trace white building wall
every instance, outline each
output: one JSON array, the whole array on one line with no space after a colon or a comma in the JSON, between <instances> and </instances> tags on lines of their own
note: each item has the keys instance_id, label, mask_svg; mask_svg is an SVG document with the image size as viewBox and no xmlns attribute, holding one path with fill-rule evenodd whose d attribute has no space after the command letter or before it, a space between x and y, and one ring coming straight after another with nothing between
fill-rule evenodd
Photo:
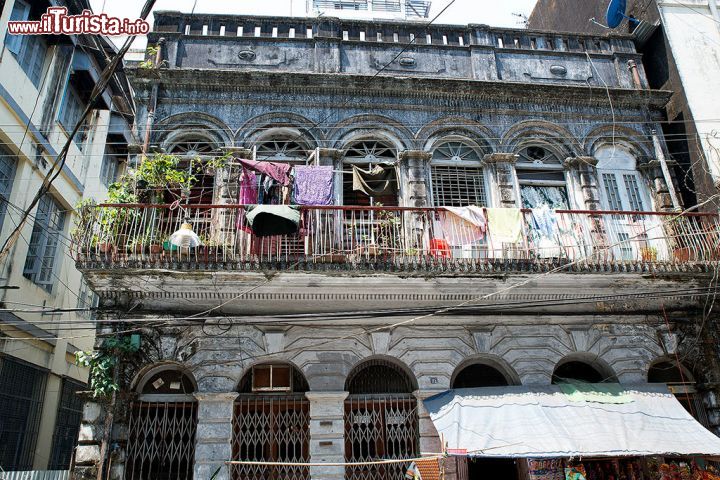
<instances>
[{"instance_id":1,"label":"white building wall","mask_svg":"<svg viewBox=\"0 0 720 480\"><path fill-rule=\"evenodd\" d=\"M658 4L665 30L682 83L691 113L695 122L705 156L708 160L709 170L715 182L720 181L720 96L717 91L720 80L720 19L714 19L708 2L717 0L660 0Z\"/></svg>"}]
</instances>

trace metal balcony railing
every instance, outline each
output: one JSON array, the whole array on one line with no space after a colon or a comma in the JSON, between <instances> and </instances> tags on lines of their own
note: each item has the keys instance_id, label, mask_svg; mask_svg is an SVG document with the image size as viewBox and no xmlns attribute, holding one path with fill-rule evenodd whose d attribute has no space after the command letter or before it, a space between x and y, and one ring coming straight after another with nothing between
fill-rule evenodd
<instances>
[{"instance_id":1,"label":"metal balcony railing","mask_svg":"<svg viewBox=\"0 0 720 480\"><path fill-rule=\"evenodd\" d=\"M248 269L259 268L319 268L323 264L345 269L363 268L406 269L431 269L448 265L462 266L470 271L489 271L513 269L528 271L545 271L556 266L564 266L570 271L593 270L645 271L653 269L679 270L691 265L704 265L720 260L720 229L717 215L606 211L556 211L557 225L548 233L535 229L531 211L523 211L518 241L498 240L491 224L484 230L441 208L371 207L341 206L317 207L299 207L301 220L297 232L289 235L255 236L245 222L246 207L239 205L193 205L177 208L166 205L123 204L89 207L82 210L73 237L73 255L80 265L89 268L174 268ZM179 248L169 242L170 235L178 229L186 218L203 243L197 248Z\"/></svg>"}]
</instances>

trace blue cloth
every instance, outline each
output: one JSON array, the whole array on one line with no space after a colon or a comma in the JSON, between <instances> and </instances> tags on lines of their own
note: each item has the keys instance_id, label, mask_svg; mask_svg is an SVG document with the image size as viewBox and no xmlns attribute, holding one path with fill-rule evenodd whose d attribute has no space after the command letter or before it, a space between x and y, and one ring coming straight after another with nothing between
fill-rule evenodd
<instances>
[{"instance_id":1,"label":"blue cloth","mask_svg":"<svg viewBox=\"0 0 720 480\"><path fill-rule=\"evenodd\" d=\"M293 194L295 203L301 205L333 205L333 168L330 166L296 166L294 169L294 187Z\"/></svg>"},{"instance_id":2,"label":"blue cloth","mask_svg":"<svg viewBox=\"0 0 720 480\"><path fill-rule=\"evenodd\" d=\"M550 209L547 205L540 206L542 207L532 209L532 226L534 230L544 237L551 238L555 236L557 229L557 217L555 211Z\"/></svg>"}]
</instances>

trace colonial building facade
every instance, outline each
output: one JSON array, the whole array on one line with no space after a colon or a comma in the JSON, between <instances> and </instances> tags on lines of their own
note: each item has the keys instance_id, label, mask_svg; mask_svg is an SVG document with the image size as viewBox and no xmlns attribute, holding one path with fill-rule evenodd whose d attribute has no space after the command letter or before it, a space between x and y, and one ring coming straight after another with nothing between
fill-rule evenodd
<instances>
[{"instance_id":1,"label":"colonial building facade","mask_svg":"<svg viewBox=\"0 0 720 480\"><path fill-rule=\"evenodd\" d=\"M715 401L716 359L707 337L711 330L704 309L715 263L714 215L678 215L672 164L657 124L670 92L650 90L630 37L572 35L481 26L423 26L406 23L156 13L150 44L160 48L157 63L130 72L139 103L138 125L145 125L146 151L171 153L184 161L229 155L227 163L209 171L179 200L88 209L75 240L78 266L99 296L107 323L100 326L100 338L142 333L140 351L123 359L114 415L111 462L99 458L108 407L89 400L76 456L77 472L89 478L103 461L112 478L186 478L401 479L407 464L357 464L380 459L409 458L443 449L421 399L450 388L513 385L548 385L562 378L627 383L675 382L682 401L709 429L718 427ZM288 235L260 236L243 224L252 213L240 198L248 161L331 168L333 188L329 204L300 206L300 228ZM445 465L448 478L473 478L475 467L503 478L515 478L518 467L510 460L476 466L455 462ZM353 180L358 168L384 170L384 188L366 195ZM176 249L167 240L185 221L200 237L201 247ZM550 233L543 237L533 212L545 204L553 211ZM466 221L447 209L478 206L484 220ZM96 238L112 216L113 228L107 242Z\"/></svg>"}]
</instances>

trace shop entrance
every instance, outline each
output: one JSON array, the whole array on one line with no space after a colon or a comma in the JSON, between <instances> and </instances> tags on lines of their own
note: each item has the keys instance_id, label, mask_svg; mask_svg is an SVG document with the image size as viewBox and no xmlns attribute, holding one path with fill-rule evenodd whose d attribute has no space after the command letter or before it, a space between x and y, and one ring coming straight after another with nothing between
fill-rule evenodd
<instances>
[{"instance_id":1,"label":"shop entrance","mask_svg":"<svg viewBox=\"0 0 720 480\"><path fill-rule=\"evenodd\" d=\"M515 480L519 479L516 459L472 458L458 457L457 474L457 480L494 480L498 479L509 480ZM490 365L482 363L474 363L463 368L455 374L452 383L452 388L468 388L510 386L513 382L501 370Z\"/></svg>"}]
</instances>

